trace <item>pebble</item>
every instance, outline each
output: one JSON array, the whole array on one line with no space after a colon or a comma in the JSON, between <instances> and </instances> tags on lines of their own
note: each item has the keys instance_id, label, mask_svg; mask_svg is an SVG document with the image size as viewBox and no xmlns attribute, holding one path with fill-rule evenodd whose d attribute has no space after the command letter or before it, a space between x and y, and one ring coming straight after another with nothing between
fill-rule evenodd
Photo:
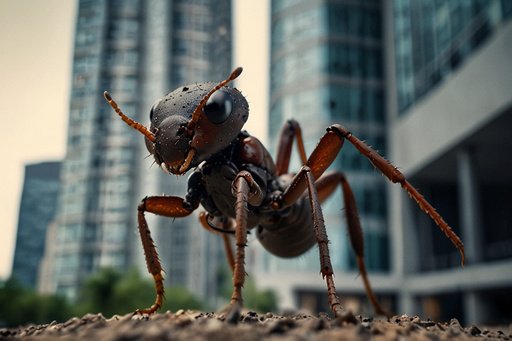
<instances>
[{"instance_id":1,"label":"pebble","mask_svg":"<svg viewBox=\"0 0 512 341\"><path fill-rule=\"evenodd\" d=\"M185 310L179 310L175 313L165 313L133 318L131 314L120 316L115 315L107 320L102 314L88 314L80 318L73 318L60 324L55 321L48 324L26 326L15 328L0 328L0 339L14 340L27 338L45 341L60 338L66 340L132 340L138 339L211 341L219 339L223 341L238 340L273 340L291 341L300 340L312 341L341 339L348 340L395 340L410 339L426 341L455 340L482 340L486 339L501 340L510 340L509 330L504 329L506 333L495 329L489 329L474 325L463 328L457 319L453 319L448 323L441 323L429 320L423 320L418 316L397 315L390 320L356 316L357 324L346 323L340 324L338 320L325 315L313 316L303 313L285 316L270 313L261 314L251 311L243 311L239 324L233 325L222 321L219 314Z\"/></svg>"}]
</instances>

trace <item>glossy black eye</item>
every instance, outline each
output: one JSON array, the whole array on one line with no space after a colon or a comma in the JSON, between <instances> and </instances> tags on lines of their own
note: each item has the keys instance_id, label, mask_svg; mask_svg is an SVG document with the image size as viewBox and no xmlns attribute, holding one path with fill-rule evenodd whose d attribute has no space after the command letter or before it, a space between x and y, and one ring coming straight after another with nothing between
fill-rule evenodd
<instances>
[{"instance_id":1,"label":"glossy black eye","mask_svg":"<svg viewBox=\"0 0 512 341\"><path fill-rule=\"evenodd\" d=\"M232 112L233 104L231 97L227 92L220 90L211 95L203 109L204 112L209 121L215 124L220 124L227 120L231 113Z\"/></svg>"}]
</instances>

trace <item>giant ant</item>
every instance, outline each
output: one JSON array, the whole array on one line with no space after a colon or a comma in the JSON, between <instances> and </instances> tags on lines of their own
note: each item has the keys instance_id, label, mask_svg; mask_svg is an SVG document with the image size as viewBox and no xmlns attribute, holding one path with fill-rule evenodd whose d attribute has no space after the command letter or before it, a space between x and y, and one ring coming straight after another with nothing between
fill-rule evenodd
<instances>
[{"instance_id":1,"label":"giant ant","mask_svg":"<svg viewBox=\"0 0 512 341\"><path fill-rule=\"evenodd\" d=\"M136 312L142 314L152 314L161 307L164 294L162 268L145 217L146 212L168 217L186 217L201 205L207 211L200 214L201 224L209 230L221 234L225 242L227 257L233 272L233 291L228 318L236 319L242 306L242 289L245 278L245 251L248 229L256 229L257 238L268 251L280 257L294 257L302 254L316 244L319 248L321 273L327 284L328 303L336 316L346 316L336 293L328 246L328 239L320 205L341 185L349 236L367 295L377 314L389 314L379 304L370 286L364 260L363 236L353 192L345 176L341 171L326 172L346 141L350 143L393 183L398 183L434 221L458 249L464 263L464 248L461 240L437 212L407 180L399 170L341 125L335 124L329 127L310 156L306 156L300 125L294 120L289 120L282 129L275 162L259 140L242 130L250 112L245 97L236 89L225 86L241 74L243 68L236 68L227 79L218 83L198 83L178 88L157 102L150 111L151 124L149 129L124 115L116 103L106 91L103 95L123 121L144 135L147 148L164 172L181 175L194 168L188 180L188 189L184 198L173 196L152 196L144 198L138 207L138 225L148 268L154 279L156 287L156 302L150 307ZM294 139L303 165L296 174L289 173L289 165ZM236 254L232 250L228 234L235 234Z\"/></svg>"}]
</instances>

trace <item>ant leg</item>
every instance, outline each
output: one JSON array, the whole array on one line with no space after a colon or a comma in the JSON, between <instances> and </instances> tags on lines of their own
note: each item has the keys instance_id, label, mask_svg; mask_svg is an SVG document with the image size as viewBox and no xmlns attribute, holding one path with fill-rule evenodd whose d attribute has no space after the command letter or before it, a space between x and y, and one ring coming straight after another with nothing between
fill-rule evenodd
<instances>
[{"instance_id":1,"label":"ant leg","mask_svg":"<svg viewBox=\"0 0 512 341\"><path fill-rule=\"evenodd\" d=\"M222 219L221 224L222 222L222 228L212 226L208 220L209 215L205 212L201 212L199 215L199 219L203 227L207 230L211 232L219 235L223 238L224 246L229 266L233 273L234 269L234 256L233 252L230 238L228 234L232 233L234 231L230 228L231 226L231 221L227 218Z\"/></svg>"},{"instance_id":2,"label":"ant leg","mask_svg":"<svg viewBox=\"0 0 512 341\"><path fill-rule=\"evenodd\" d=\"M154 304L150 307L146 309L140 309L136 310L135 314L152 314L158 310L162 305L164 296L163 272L157 251L145 218L145 212L148 212L167 217L183 217L188 215L193 211L183 207L183 199L178 197L166 196L156 196L154 197L147 197L142 200L138 207L138 227L143 247L148 271L153 277L156 289L156 299Z\"/></svg>"},{"instance_id":3,"label":"ant leg","mask_svg":"<svg viewBox=\"0 0 512 341\"><path fill-rule=\"evenodd\" d=\"M288 173L288 170L291 156L291 152L294 139L298 140L297 141L297 147L301 158L302 164L306 164L307 158L302 137L302 134L300 126L298 122L292 119L286 122L281 131L278 146L276 161L276 175L280 175Z\"/></svg>"},{"instance_id":4,"label":"ant leg","mask_svg":"<svg viewBox=\"0 0 512 341\"><path fill-rule=\"evenodd\" d=\"M232 323L237 323L240 315L240 311L243 304L242 290L245 280L245 248L247 244L247 225L248 203L261 201L263 197L263 193L261 189L255 181L250 173L246 171L240 171L237 175L232 183L232 194L236 197L235 210L236 219L235 232L236 255L234 260L233 281L233 293L230 302L230 310L226 319Z\"/></svg>"},{"instance_id":5,"label":"ant leg","mask_svg":"<svg viewBox=\"0 0 512 341\"><path fill-rule=\"evenodd\" d=\"M381 307L371 287L368 277L364 260L364 240L356 202L350 185L345 176L342 172L332 172L322 175L315 184L317 188L319 200L322 203L331 195L339 184L341 185L345 207L345 213L350 241L355 254L358 267L363 281L367 296L371 303L376 314L391 317L392 314Z\"/></svg>"},{"instance_id":6,"label":"ant leg","mask_svg":"<svg viewBox=\"0 0 512 341\"><path fill-rule=\"evenodd\" d=\"M406 180L404 175L394 166L387 160L381 156L374 150L362 141L349 132L346 128L340 125L333 125L329 128L341 137L347 140L378 169L393 183L399 183L403 189L407 192L412 199L414 199L420 208L433 219L436 224L446 236L454 245L458 249L461 256L461 265L464 265L465 256L463 243L457 235L445 221L441 216L419 192Z\"/></svg>"},{"instance_id":7,"label":"ant leg","mask_svg":"<svg viewBox=\"0 0 512 341\"><path fill-rule=\"evenodd\" d=\"M347 140L380 171L385 176L393 183L399 183L402 187L426 214L430 216L441 230L450 240L459 251L461 256L461 264L464 265L464 247L462 241L441 216L415 188L406 180L404 175L394 166L370 147L349 132L345 127L336 124L329 127L317 146L309 158L306 164L310 169L313 175L314 179L318 179L332 163L341 149L345 140ZM306 189L307 185L297 174L288 187L281 195L276 195L273 199L271 204L274 209L277 209L291 205L299 199Z\"/></svg>"},{"instance_id":8,"label":"ant leg","mask_svg":"<svg viewBox=\"0 0 512 341\"><path fill-rule=\"evenodd\" d=\"M344 312L342 308L341 303L338 296L337 297L333 276L334 274L329 254L328 243L329 243L318 193L317 188L312 170L307 166L303 166L299 171L290 185L283 195L286 199L289 187L301 185L306 187L312 215L313 221L313 226L315 235L319 249L320 263L320 269L322 276L326 281L327 287L328 301L330 306L336 317L351 323L355 319L351 312Z\"/></svg>"}]
</instances>

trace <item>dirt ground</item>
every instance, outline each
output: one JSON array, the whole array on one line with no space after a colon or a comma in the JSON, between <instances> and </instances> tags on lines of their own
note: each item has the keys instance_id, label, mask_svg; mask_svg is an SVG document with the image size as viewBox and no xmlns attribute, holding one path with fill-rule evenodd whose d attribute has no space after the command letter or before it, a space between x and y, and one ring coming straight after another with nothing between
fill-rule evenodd
<instances>
[{"instance_id":1,"label":"dirt ground","mask_svg":"<svg viewBox=\"0 0 512 341\"><path fill-rule=\"evenodd\" d=\"M512 325L501 328L487 328L473 325L464 327L454 318L448 323L440 323L428 320L422 320L418 317L396 316L390 319L374 319L357 316L349 322L333 319L325 315L314 316L303 314L284 316L267 313L259 315L253 312L246 312L241 315L239 323L230 323L224 320L224 316L213 313L180 310L174 314L169 312L146 317L128 315L106 318L101 315L88 314L81 318L73 318L63 323L53 323L42 325L31 325L7 329L0 329L0 340L84 340L176 340L207 341L220 340L224 341L237 340L283 340L290 341L301 340L423 340L427 341L448 340L512 340Z\"/></svg>"}]
</instances>

